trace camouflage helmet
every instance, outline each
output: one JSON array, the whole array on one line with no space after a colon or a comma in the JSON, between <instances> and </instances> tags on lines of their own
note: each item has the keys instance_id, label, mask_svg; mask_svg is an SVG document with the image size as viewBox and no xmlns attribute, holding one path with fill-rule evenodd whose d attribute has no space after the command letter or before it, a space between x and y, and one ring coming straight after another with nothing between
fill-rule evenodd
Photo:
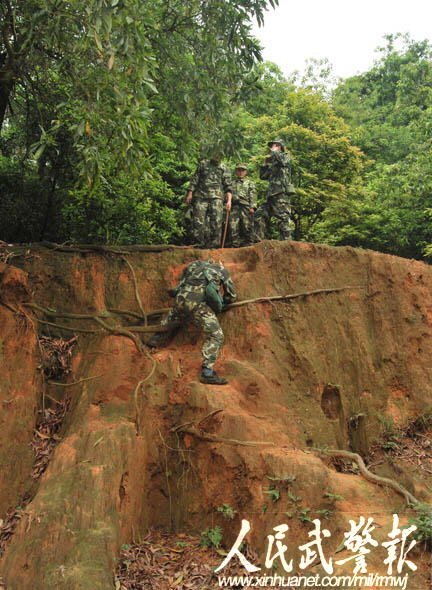
<instances>
[{"instance_id":1,"label":"camouflage helmet","mask_svg":"<svg viewBox=\"0 0 432 590\"><path fill-rule=\"evenodd\" d=\"M270 146L274 144L278 144L281 146L281 150L284 151L285 151L285 145L283 140L279 138L279 139L272 140L267 143L268 147L272 147Z\"/></svg>"},{"instance_id":2,"label":"camouflage helmet","mask_svg":"<svg viewBox=\"0 0 432 590\"><path fill-rule=\"evenodd\" d=\"M239 163L235 166L235 170L246 170L247 172L248 168L247 165L243 163Z\"/></svg>"}]
</instances>

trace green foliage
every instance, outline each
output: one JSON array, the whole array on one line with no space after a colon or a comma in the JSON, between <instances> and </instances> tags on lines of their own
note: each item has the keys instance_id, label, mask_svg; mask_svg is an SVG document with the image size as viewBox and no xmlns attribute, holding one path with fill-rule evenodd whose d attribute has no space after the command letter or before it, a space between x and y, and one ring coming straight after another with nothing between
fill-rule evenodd
<instances>
[{"instance_id":1,"label":"green foliage","mask_svg":"<svg viewBox=\"0 0 432 590\"><path fill-rule=\"evenodd\" d=\"M429 549L432 548L432 505L423 503L416 506L415 510L417 514L415 517L409 519L409 525L415 525L418 529L413 533L413 537L418 541L426 543Z\"/></svg>"},{"instance_id":2,"label":"green foliage","mask_svg":"<svg viewBox=\"0 0 432 590\"><path fill-rule=\"evenodd\" d=\"M288 497L291 502L295 504L301 501L302 499L302 497L296 495L290 491L288 491L287 494Z\"/></svg>"},{"instance_id":3,"label":"green foliage","mask_svg":"<svg viewBox=\"0 0 432 590\"><path fill-rule=\"evenodd\" d=\"M408 426L406 430L407 434L411 436L415 436L416 434L426 432L432 425L432 406L429 406L423 413L411 422Z\"/></svg>"},{"instance_id":4,"label":"green foliage","mask_svg":"<svg viewBox=\"0 0 432 590\"><path fill-rule=\"evenodd\" d=\"M430 135L432 124L432 47L428 41L414 41L405 35L388 35L386 39L386 46L379 49L379 59L370 71L346 80L338 86L333 95L333 104L338 114L344 117L351 129L349 135L352 141L358 145L371 160L364 176L364 185L349 194L346 203L336 202L326 211L322 221L316 228L316 238L335 244L346 244L371 248L404 256L421 258L432 241L430 198L432 187L432 146Z\"/></svg>"},{"instance_id":5,"label":"green foliage","mask_svg":"<svg viewBox=\"0 0 432 590\"><path fill-rule=\"evenodd\" d=\"M254 16L261 24L268 5L275 6L278 0L216 0L206 4L195 0L182 4L174 0L77 0L67 3L54 0L8 0L0 4L0 154L7 161L0 163L0 184L6 191L6 202L2 204L3 219L13 219L0 228L0 237L16 241L45 239L66 240L133 242L176 241L182 233L177 212L184 186L201 148L221 138L220 126L230 130L229 114L247 86L247 74L260 56L260 46L251 33L251 23Z\"/></svg>"},{"instance_id":6,"label":"green foliage","mask_svg":"<svg viewBox=\"0 0 432 590\"><path fill-rule=\"evenodd\" d=\"M113 244L144 243L166 243L182 235L178 215L172 206L176 202L176 198L166 183L149 179L142 179L141 185L131 181L124 173L109 183L101 182L96 191L89 196L85 189L70 191L68 200L63 207L64 224L62 232L64 236L70 235L75 242L81 242L88 238L91 242L107 242Z\"/></svg>"},{"instance_id":7,"label":"green foliage","mask_svg":"<svg viewBox=\"0 0 432 590\"><path fill-rule=\"evenodd\" d=\"M334 514L333 510L326 508L322 509L320 509L316 510L316 514L319 516L320 516L325 519L330 519L333 515Z\"/></svg>"},{"instance_id":8,"label":"green foliage","mask_svg":"<svg viewBox=\"0 0 432 590\"><path fill-rule=\"evenodd\" d=\"M401 435L400 431L396 427L393 418L379 415L378 417L381 425L381 447L386 451L393 451L399 449Z\"/></svg>"},{"instance_id":9,"label":"green foliage","mask_svg":"<svg viewBox=\"0 0 432 590\"><path fill-rule=\"evenodd\" d=\"M326 492L323 496L323 497L328 499L332 501L333 502L342 501L345 499L342 495L331 493L333 492Z\"/></svg>"},{"instance_id":10,"label":"green foliage","mask_svg":"<svg viewBox=\"0 0 432 590\"><path fill-rule=\"evenodd\" d=\"M267 479L274 482L278 482L283 484L288 485L292 483L296 480L296 477L292 475L285 475L283 476L266 476Z\"/></svg>"},{"instance_id":11,"label":"green foliage","mask_svg":"<svg viewBox=\"0 0 432 590\"><path fill-rule=\"evenodd\" d=\"M200 544L204 547L212 547L219 548L223 538L223 533L221 527L216 526L213 528L208 528L201 532L201 539Z\"/></svg>"},{"instance_id":12,"label":"green foliage","mask_svg":"<svg viewBox=\"0 0 432 590\"><path fill-rule=\"evenodd\" d=\"M310 509L308 508L301 508L297 510L297 515L299 519L302 523L311 523L313 522L311 518L310 517Z\"/></svg>"},{"instance_id":13,"label":"green foliage","mask_svg":"<svg viewBox=\"0 0 432 590\"><path fill-rule=\"evenodd\" d=\"M275 487L274 486L270 486L267 490L264 490L264 493L268 495L271 499L273 503L274 503L280 500L281 494L279 490Z\"/></svg>"},{"instance_id":14,"label":"green foliage","mask_svg":"<svg viewBox=\"0 0 432 590\"><path fill-rule=\"evenodd\" d=\"M266 154L268 140L272 137L282 137L293 157L293 179L297 189L297 194L292 200L292 210L295 227L294 235L296 239L315 239L314 226L322 217L326 209L334 202L346 202L348 193L360 183L360 177L364 164L364 158L360 150L352 144L348 138L349 128L322 96L310 90L300 88L295 90L285 82L276 82L277 78L269 78L265 76L261 79L261 84L270 84L269 96L278 97L278 101L271 102L264 94L269 109L265 115L253 116L257 110L252 100L245 106L253 112L239 112L237 118L243 128L244 145L240 153L242 159L251 158L256 170ZM259 195L264 199L266 183L255 178L257 183ZM276 93L274 87L279 83L284 91L282 95Z\"/></svg>"},{"instance_id":15,"label":"green foliage","mask_svg":"<svg viewBox=\"0 0 432 590\"><path fill-rule=\"evenodd\" d=\"M217 507L217 512L221 514L226 519L230 520L234 519L235 515L238 512L228 504L225 503Z\"/></svg>"},{"instance_id":16,"label":"green foliage","mask_svg":"<svg viewBox=\"0 0 432 590\"><path fill-rule=\"evenodd\" d=\"M259 201L264 201L267 183L258 179L258 168L267 152L267 141L275 136L284 138L293 159L293 179L298 191L292 202L295 239L370 248L409 257L432 257L432 137L432 45L427 41L415 41L404 35L388 35L373 68L336 85L328 60L310 60L305 72L285 77L275 64L260 62L260 46L250 31L253 17L262 24L266 8L276 6L277 0L223 0L180 2L176 0L75 0L69 3L52 0L6 0L0 4L0 133L0 240L28 242L39 240L124 243L182 242L184 236L183 199L188 179L198 159L217 146L231 166L240 159L249 162L251 178L257 182Z\"/></svg>"}]
</instances>

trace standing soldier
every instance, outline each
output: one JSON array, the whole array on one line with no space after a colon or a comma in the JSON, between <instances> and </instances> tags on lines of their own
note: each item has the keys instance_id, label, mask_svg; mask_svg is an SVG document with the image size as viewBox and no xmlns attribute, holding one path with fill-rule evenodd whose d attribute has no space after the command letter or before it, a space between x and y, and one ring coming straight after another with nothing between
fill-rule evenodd
<instances>
[{"instance_id":1,"label":"standing soldier","mask_svg":"<svg viewBox=\"0 0 432 590\"><path fill-rule=\"evenodd\" d=\"M254 212L256 208L256 191L255 184L246 178L247 172L247 166L243 164L238 164L235 169L235 176L232 183L233 192L232 205L229 224L230 238L230 245L233 247L238 247L250 245L253 241Z\"/></svg>"},{"instance_id":2,"label":"standing soldier","mask_svg":"<svg viewBox=\"0 0 432 590\"><path fill-rule=\"evenodd\" d=\"M224 214L224 199L226 199L226 210L230 211L232 195L231 182L228 170L220 163L220 154L214 154L210 160L204 160L200 162L190 184L185 203L192 206L192 241L200 247L205 248L219 248L221 244L222 229Z\"/></svg>"},{"instance_id":3,"label":"standing soldier","mask_svg":"<svg viewBox=\"0 0 432 590\"><path fill-rule=\"evenodd\" d=\"M202 349L203 360L200 381L204 383L221 385L226 384L227 380L217 374L213 368L222 347L225 338L217 317L225 305L236 300L236 290L228 272L222 264L211 259L207 261L195 261L189 264L184 270L178 286L173 291L175 302L173 307L163 321L162 325L168 327L168 332L155 334L148 342L149 346L155 347L167 344L179 326L184 325L191 321L202 329L206 336ZM223 297L219 291L223 288Z\"/></svg>"},{"instance_id":4,"label":"standing soldier","mask_svg":"<svg viewBox=\"0 0 432 590\"><path fill-rule=\"evenodd\" d=\"M276 218L278 226L279 236L280 240L286 240L291 239L291 229L290 225L291 213L291 195L295 193L294 187L291 181L291 166L290 157L285 152L284 144L282 140L278 139L269 142L268 145L271 153L265 160L264 164L260 168L260 178L269 182L267 193L267 200L263 205L259 207L255 216L255 228L256 234L259 239L264 239L272 216Z\"/></svg>"}]
</instances>

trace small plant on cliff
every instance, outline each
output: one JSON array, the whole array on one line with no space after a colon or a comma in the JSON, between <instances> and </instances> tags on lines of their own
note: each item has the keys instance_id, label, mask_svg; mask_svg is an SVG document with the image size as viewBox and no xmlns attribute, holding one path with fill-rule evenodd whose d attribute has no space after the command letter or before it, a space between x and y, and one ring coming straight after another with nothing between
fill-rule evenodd
<instances>
[{"instance_id":1,"label":"small plant on cliff","mask_svg":"<svg viewBox=\"0 0 432 590\"><path fill-rule=\"evenodd\" d=\"M392 417L379 416L379 420L381 424L381 435L382 439L381 446L383 450L388 451L392 451L397 449L400 443L400 433L396 426Z\"/></svg>"},{"instance_id":2,"label":"small plant on cliff","mask_svg":"<svg viewBox=\"0 0 432 590\"><path fill-rule=\"evenodd\" d=\"M316 510L317 515L325 519L329 519L333 516L334 512L333 510L326 508L322 509L320 509Z\"/></svg>"},{"instance_id":3,"label":"small plant on cliff","mask_svg":"<svg viewBox=\"0 0 432 590\"><path fill-rule=\"evenodd\" d=\"M417 530L413 534L413 536L417 541L424 542L430 550L432 547L432 505L424 503L422 503L414 507L417 515L409 520L409 525L413 525L417 526Z\"/></svg>"},{"instance_id":4,"label":"small plant on cliff","mask_svg":"<svg viewBox=\"0 0 432 590\"><path fill-rule=\"evenodd\" d=\"M309 515L310 511L310 509L308 508L300 508L298 511L298 516L299 520L303 523L311 523L313 522Z\"/></svg>"},{"instance_id":5,"label":"small plant on cliff","mask_svg":"<svg viewBox=\"0 0 432 590\"><path fill-rule=\"evenodd\" d=\"M212 547L219 548L222 541L223 536L223 532L220 526L216 526L213 528L208 528L201 532L201 540L200 542L201 546L210 548Z\"/></svg>"},{"instance_id":6,"label":"small plant on cliff","mask_svg":"<svg viewBox=\"0 0 432 590\"><path fill-rule=\"evenodd\" d=\"M268 476L267 474L266 478L274 482L279 482L287 485L293 483L296 479L297 478L293 475L275 476Z\"/></svg>"},{"instance_id":7,"label":"small plant on cliff","mask_svg":"<svg viewBox=\"0 0 432 590\"><path fill-rule=\"evenodd\" d=\"M415 419L408 425L406 429L406 433L410 436L415 436L416 434L424 432L429 429L432 425L432 405L426 409L426 411Z\"/></svg>"},{"instance_id":8,"label":"small plant on cliff","mask_svg":"<svg viewBox=\"0 0 432 590\"><path fill-rule=\"evenodd\" d=\"M235 509L228 504L225 503L215 509L225 518L229 520L230 520L234 519L235 515L237 512Z\"/></svg>"},{"instance_id":9,"label":"small plant on cliff","mask_svg":"<svg viewBox=\"0 0 432 590\"><path fill-rule=\"evenodd\" d=\"M297 496L293 493L289 491L288 491L287 495L290 501L294 504L295 504L301 501L303 497Z\"/></svg>"},{"instance_id":10,"label":"small plant on cliff","mask_svg":"<svg viewBox=\"0 0 432 590\"><path fill-rule=\"evenodd\" d=\"M273 503L277 502L280 498L281 495L279 490L274 486L270 486L267 490L264 491L264 493L269 495Z\"/></svg>"},{"instance_id":11,"label":"small plant on cliff","mask_svg":"<svg viewBox=\"0 0 432 590\"><path fill-rule=\"evenodd\" d=\"M326 492L323 496L323 497L328 499L333 502L341 501L344 500L344 496L332 493L333 492Z\"/></svg>"}]
</instances>

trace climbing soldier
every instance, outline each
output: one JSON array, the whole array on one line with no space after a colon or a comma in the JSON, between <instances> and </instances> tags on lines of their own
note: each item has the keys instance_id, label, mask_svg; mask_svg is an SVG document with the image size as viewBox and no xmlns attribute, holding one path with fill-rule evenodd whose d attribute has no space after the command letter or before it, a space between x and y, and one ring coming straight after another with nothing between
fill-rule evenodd
<instances>
[{"instance_id":1,"label":"climbing soldier","mask_svg":"<svg viewBox=\"0 0 432 590\"><path fill-rule=\"evenodd\" d=\"M200 379L202 383L222 385L227 383L227 380L217 374L213 368L222 347L224 339L224 335L216 315L221 312L224 306L236 300L236 290L228 272L222 264L209 259L208 261L195 261L189 264L184 270L179 283L172 293L175 297L175 304L161 324L168 328L168 332L157 334L150 339L149 346L166 345L178 327L191 321L202 329L206 336L202 349L203 364ZM223 297L221 293L221 287L223 291Z\"/></svg>"},{"instance_id":2,"label":"climbing soldier","mask_svg":"<svg viewBox=\"0 0 432 590\"><path fill-rule=\"evenodd\" d=\"M192 226L192 242L203 248L217 248L221 245L224 205L224 199L227 212L231 209L232 192L231 181L228 170L221 163L221 155L215 152L209 160L204 160L200 162L194 175L191 180L185 203L192 206L193 221Z\"/></svg>"},{"instance_id":3,"label":"climbing soldier","mask_svg":"<svg viewBox=\"0 0 432 590\"><path fill-rule=\"evenodd\" d=\"M291 195L295 194L295 190L291 180L291 166L290 157L285 152L284 144L282 140L278 139L269 142L268 145L271 153L265 160L264 164L260 168L260 179L268 181L267 198L265 203L258 208L255 217L255 231L257 239L264 239L268 230L270 221L273 217L277 220L279 239L284 240L291 239Z\"/></svg>"},{"instance_id":4,"label":"climbing soldier","mask_svg":"<svg viewBox=\"0 0 432 590\"><path fill-rule=\"evenodd\" d=\"M243 164L238 164L235 169L235 175L232 184L233 193L232 204L229 221L229 244L233 247L237 247L250 245L253 241L254 212L256 208L256 188L253 182L246 178L247 172L247 166Z\"/></svg>"}]
</instances>

